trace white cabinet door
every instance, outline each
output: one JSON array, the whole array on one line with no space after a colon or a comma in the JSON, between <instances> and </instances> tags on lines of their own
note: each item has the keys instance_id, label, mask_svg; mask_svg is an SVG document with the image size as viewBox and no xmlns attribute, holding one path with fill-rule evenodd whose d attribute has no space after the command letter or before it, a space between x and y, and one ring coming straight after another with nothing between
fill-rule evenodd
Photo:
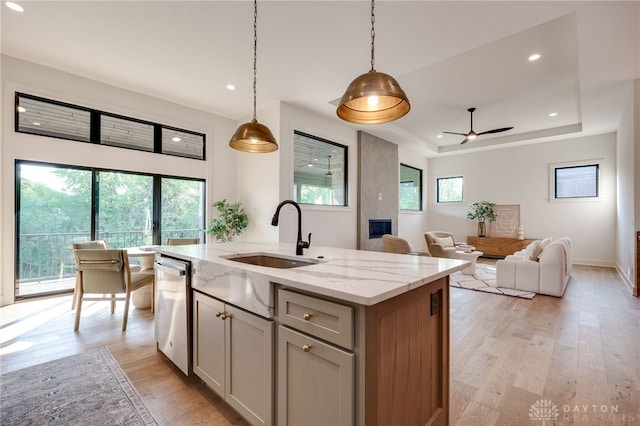
<instances>
[{"instance_id":1,"label":"white cabinet door","mask_svg":"<svg viewBox=\"0 0 640 426\"><path fill-rule=\"evenodd\" d=\"M273 322L251 314L217 300L212 297L193 291L193 372L237 411L254 425L271 425L273 421L274 404L273 393L273 341L274 327Z\"/></svg>"},{"instance_id":2,"label":"white cabinet door","mask_svg":"<svg viewBox=\"0 0 640 426\"><path fill-rule=\"evenodd\" d=\"M225 322L220 319L225 307L223 303L213 298L194 291L193 296L193 371L199 377L220 396L224 397L225 393Z\"/></svg>"},{"instance_id":3,"label":"white cabinet door","mask_svg":"<svg viewBox=\"0 0 640 426\"><path fill-rule=\"evenodd\" d=\"M225 305L226 317L226 387L225 398L228 403L254 425L271 425L273 417L273 322L261 318L243 311L230 305Z\"/></svg>"},{"instance_id":4,"label":"white cabinet door","mask_svg":"<svg viewBox=\"0 0 640 426\"><path fill-rule=\"evenodd\" d=\"M278 326L278 402L277 421L279 425L303 426L308 425L352 425L354 421L354 354L347 352L284 326Z\"/></svg>"}]
</instances>

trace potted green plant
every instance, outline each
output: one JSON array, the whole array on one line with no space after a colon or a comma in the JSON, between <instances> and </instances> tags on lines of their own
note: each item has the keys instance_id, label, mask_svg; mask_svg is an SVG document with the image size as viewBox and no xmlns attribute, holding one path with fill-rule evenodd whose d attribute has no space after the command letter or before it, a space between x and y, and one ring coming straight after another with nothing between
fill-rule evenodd
<instances>
[{"instance_id":1,"label":"potted green plant","mask_svg":"<svg viewBox=\"0 0 640 426\"><path fill-rule=\"evenodd\" d=\"M218 210L219 214L218 218L211 218L209 227L205 230L207 234L213 235L216 240L222 242L227 242L232 241L234 237L241 234L248 227L248 216L244 211L240 202L230 203L225 199L215 202L211 205Z\"/></svg>"},{"instance_id":2,"label":"potted green plant","mask_svg":"<svg viewBox=\"0 0 640 426\"><path fill-rule=\"evenodd\" d=\"M467 219L474 219L478 220L478 237L486 237L486 227L485 222L487 221L492 222L496 220L496 216L494 212L494 208L496 204L485 201L478 202L473 202L467 214Z\"/></svg>"}]
</instances>

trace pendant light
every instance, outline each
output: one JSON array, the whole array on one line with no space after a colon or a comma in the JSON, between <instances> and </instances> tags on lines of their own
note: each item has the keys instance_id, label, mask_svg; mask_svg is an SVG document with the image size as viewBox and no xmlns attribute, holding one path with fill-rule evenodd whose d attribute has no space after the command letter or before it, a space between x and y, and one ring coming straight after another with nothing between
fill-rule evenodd
<instances>
[{"instance_id":1,"label":"pendant light","mask_svg":"<svg viewBox=\"0 0 640 426\"><path fill-rule=\"evenodd\" d=\"M390 75L374 70L375 60L374 52L375 30L374 0L371 0L371 70L367 73L359 76L351 82L341 99L337 112L338 117L348 122L360 124L375 124L389 122L402 117L408 113L410 109L409 100L397 81Z\"/></svg>"},{"instance_id":2,"label":"pendant light","mask_svg":"<svg viewBox=\"0 0 640 426\"><path fill-rule=\"evenodd\" d=\"M263 153L276 151L278 148L277 142L268 127L258 122L256 117L257 57L257 0L254 0L254 45L253 68L253 117L251 122L245 123L239 126L233 135L228 145L239 151L255 153Z\"/></svg>"}]
</instances>

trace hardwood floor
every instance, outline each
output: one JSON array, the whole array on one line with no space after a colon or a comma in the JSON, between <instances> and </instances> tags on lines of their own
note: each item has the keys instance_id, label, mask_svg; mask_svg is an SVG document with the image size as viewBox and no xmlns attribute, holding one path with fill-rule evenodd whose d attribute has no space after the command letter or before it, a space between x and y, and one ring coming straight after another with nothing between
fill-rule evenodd
<instances>
[{"instance_id":1,"label":"hardwood floor","mask_svg":"<svg viewBox=\"0 0 640 426\"><path fill-rule=\"evenodd\" d=\"M501 425L542 424L542 417L530 418L531 406L545 400L556 406L558 417L546 424L640 424L640 300L630 295L613 269L576 266L563 299L538 295L532 300L528 300L451 288L451 391L450 422L456 425ZM237 414L196 378L187 378L155 348L153 315L147 310L131 309L127 332L120 332L122 307L120 302L113 316L109 314L109 302L84 303L80 332L74 333L71 300L70 296L21 303L0 308L0 374L103 346L108 348L130 378L157 422L162 425L216 425L247 424Z\"/></svg>"}]
</instances>

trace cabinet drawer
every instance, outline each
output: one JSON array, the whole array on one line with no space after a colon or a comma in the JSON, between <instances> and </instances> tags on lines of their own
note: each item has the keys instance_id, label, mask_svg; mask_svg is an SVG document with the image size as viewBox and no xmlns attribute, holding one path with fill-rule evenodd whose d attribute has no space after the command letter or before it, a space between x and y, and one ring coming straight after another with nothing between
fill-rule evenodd
<instances>
[{"instance_id":1,"label":"cabinet drawer","mask_svg":"<svg viewBox=\"0 0 640 426\"><path fill-rule=\"evenodd\" d=\"M353 349L354 333L353 308L343 305L286 290L278 290L278 316L281 323L349 349Z\"/></svg>"}]
</instances>

